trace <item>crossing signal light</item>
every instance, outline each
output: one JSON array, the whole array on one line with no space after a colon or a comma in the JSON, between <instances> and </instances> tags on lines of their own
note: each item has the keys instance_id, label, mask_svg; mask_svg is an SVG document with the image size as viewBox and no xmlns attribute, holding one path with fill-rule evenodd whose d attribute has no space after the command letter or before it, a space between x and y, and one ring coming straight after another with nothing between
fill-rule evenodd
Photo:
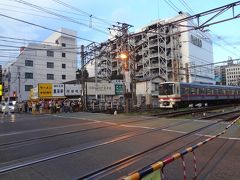
<instances>
[{"instance_id":1,"label":"crossing signal light","mask_svg":"<svg viewBox=\"0 0 240 180\"><path fill-rule=\"evenodd\" d=\"M16 97L16 91L14 91L13 94L14 97Z\"/></svg>"}]
</instances>

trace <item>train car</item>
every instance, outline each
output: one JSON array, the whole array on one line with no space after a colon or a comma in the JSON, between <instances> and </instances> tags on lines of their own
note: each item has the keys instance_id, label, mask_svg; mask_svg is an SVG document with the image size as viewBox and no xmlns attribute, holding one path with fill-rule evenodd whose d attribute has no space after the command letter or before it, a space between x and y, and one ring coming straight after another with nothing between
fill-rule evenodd
<instances>
[{"instance_id":1,"label":"train car","mask_svg":"<svg viewBox=\"0 0 240 180\"><path fill-rule=\"evenodd\" d=\"M172 82L166 82L164 83L160 83L159 88L159 98L160 108L172 108L185 107L189 105L190 104L194 105L201 104L216 104L236 102L240 99L240 87L234 86L224 86L216 85L196 84L192 83Z\"/></svg>"}]
</instances>

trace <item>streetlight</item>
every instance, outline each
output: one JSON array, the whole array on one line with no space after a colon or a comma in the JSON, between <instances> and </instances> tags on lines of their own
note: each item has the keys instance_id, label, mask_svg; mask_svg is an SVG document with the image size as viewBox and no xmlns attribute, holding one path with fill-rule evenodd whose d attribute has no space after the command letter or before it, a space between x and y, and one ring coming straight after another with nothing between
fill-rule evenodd
<instances>
[{"instance_id":1,"label":"streetlight","mask_svg":"<svg viewBox=\"0 0 240 180\"><path fill-rule=\"evenodd\" d=\"M125 112L128 113L129 111L129 98L131 97L130 88L130 83L131 83L129 71L129 64L128 66L129 60L129 54L126 52L121 52L119 55L119 59L123 61L123 79L124 91L125 107Z\"/></svg>"}]
</instances>

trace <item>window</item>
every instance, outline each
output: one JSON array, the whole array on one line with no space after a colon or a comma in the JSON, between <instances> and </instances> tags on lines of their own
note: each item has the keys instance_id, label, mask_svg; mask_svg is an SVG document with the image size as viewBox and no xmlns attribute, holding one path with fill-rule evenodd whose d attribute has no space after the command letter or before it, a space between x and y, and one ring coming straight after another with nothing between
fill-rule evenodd
<instances>
[{"instance_id":1,"label":"window","mask_svg":"<svg viewBox=\"0 0 240 180\"><path fill-rule=\"evenodd\" d=\"M33 67L33 61L31 60L25 60L25 66L29 66Z\"/></svg>"},{"instance_id":2,"label":"window","mask_svg":"<svg viewBox=\"0 0 240 180\"><path fill-rule=\"evenodd\" d=\"M64 43L62 43L62 47L66 47L66 44Z\"/></svg>"},{"instance_id":3,"label":"window","mask_svg":"<svg viewBox=\"0 0 240 180\"><path fill-rule=\"evenodd\" d=\"M31 73L25 72L25 79L33 79L33 73Z\"/></svg>"},{"instance_id":4,"label":"window","mask_svg":"<svg viewBox=\"0 0 240 180\"><path fill-rule=\"evenodd\" d=\"M47 80L54 80L54 74L47 74Z\"/></svg>"},{"instance_id":5,"label":"window","mask_svg":"<svg viewBox=\"0 0 240 180\"><path fill-rule=\"evenodd\" d=\"M66 64L62 64L62 68L65 69L66 68Z\"/></svg>"},{"instance_id":6,"label":"window","mask_svg":"<svg viewBox=\"0 0 240 180\"><path fill-rule=\"evenodd\" d=\"M66 53L62 53L62 57L66 57Z\"/></svg>"},{"instance_id":7,"label":"window","mask_svg":"<svg viewBox=\"0 0 240 180\"><path fill-rule=\"evenodd\" d=\"M54 63L52 62L47 62L47 68L54 68Z\"/></svg>"},{"instance_id":8,"label":"window","mask_svg":"<svg viewBox=\"0 0 240 180\"><path fill-rule=\"evenodd\" d=\"M65 80L66 79L66 75L62 75L62 79Z\"/></svg>"},{"instance_id":9,"label":"window","mask_svg":"<svg viewBox=\"0 0 240 180\"><path fill-rule=\"evenodd\" d=\"M30 91L33 87L33 85L25 85L25 91Z\"/></svg>"},{"instance_id":10,"label":"window","mask_svg":"<svg viewBox=\"0 0 240 180\"><path fill-rule=\"evenodd\" d=\"M54 51L47 51L47 56L50 57L54 57Z\"/></svg>"}]
</instances>

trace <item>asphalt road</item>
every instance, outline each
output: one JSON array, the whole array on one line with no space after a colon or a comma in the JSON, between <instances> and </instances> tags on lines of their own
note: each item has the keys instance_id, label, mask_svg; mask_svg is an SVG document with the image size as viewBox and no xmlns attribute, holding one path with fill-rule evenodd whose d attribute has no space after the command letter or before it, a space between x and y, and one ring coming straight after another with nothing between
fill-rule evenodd
<instances>
[{"instance_id":1,"label":"asphalt road","mask_svg":"<svg viewBox=\"0 0 240 180\"><path fill-rule=\"evenodd\" d=\"M209 121L178 119L170 119L142 116L111 115L94 113L84 113L68 113L49 115L12 114L11 116L0 117L0 179L6 180L17 179L40 179L54 179L61 180L81 178L105 167L138 153L148 150L153 147L159 145L151 151L145 153L140 157L132 159L124 163L91 177L91 179L118 179L132 172L164 158L191 145L195 144L205 139L209 136L214 135L224 130L228 123L219 123L201 131L187 135L187 133L215 122ZM239 179L240 175L240 158L239 154L240 144L240 128L235 125L228 130L226 134L202 146L195 151L197 162L197 171L198 179ZM180 159L164 167L164 176L168 179L183 179L183 173L182 160ZM194 177L194 172L193 153L185 155L184 160L186 164L186 171L188 179ZM186 136L173 141L173 139L184 135Z\"/></svg>"}]
</instances>

